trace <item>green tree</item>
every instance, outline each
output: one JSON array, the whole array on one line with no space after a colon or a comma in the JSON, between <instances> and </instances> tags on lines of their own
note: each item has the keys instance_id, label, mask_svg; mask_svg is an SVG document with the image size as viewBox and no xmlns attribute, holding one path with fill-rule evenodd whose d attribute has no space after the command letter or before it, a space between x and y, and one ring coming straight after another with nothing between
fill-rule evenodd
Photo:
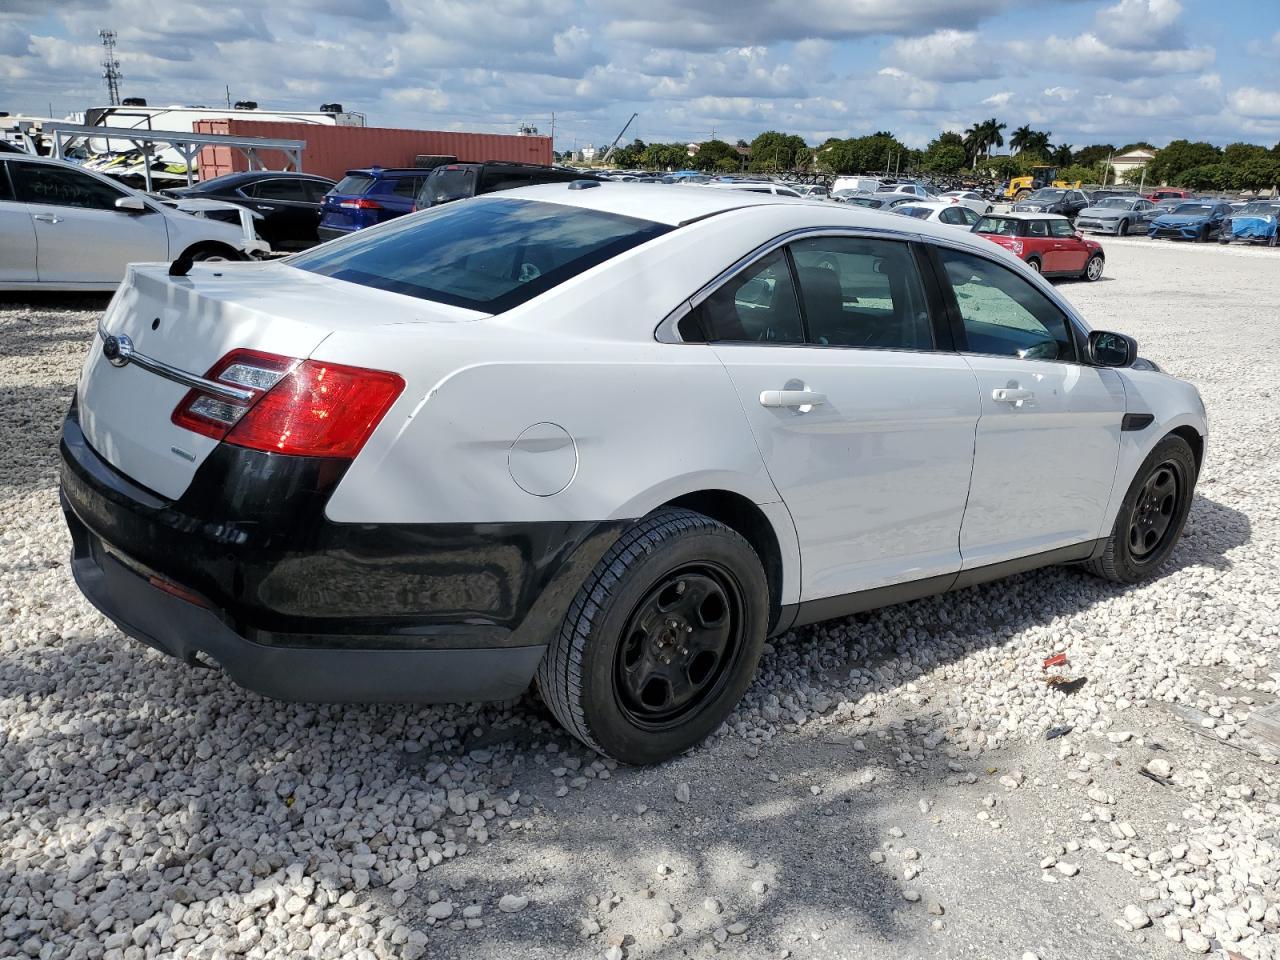
<instances>
[{"instance_id":1,"label":"green tree","mask_svg":"<svg viewBox=\"0 0 1280 960\"><path fill-rule=\"evenodd\" d=\"M1212 190L1217 191L1229 189L1233 186L1233 171L1226 164L1218 162L1200 165L1181 172L1174 179L1177 185L1197 190Z\"/></svg>"},{"instance_id":2,"label":"green tree","mask_svg":"<svg viewBox=\"0 0 1280 960\"><path fill-rule=\"evenodd\" d=\"M1145 150L1151 152L1157 152L1157 148L1153 145L1145 141L1139 141L1124 145L1114 152L1118 154L1128 153L1137 150Z\"/></svg>"},{"instance_id":3,"label":"green tree","mask_svg":"<svg viewBox=\"0 0 1280 960\"><path fill-rule=\"evenodd\" d=\"M1238 168L1249 160L1260 158L1264 159L1269 158L1270 152L1264 147L1255 144L1236 142L1225 147L1222 152L1222 161L1227 165Z\"/></svg>"},{"instance_id":4,"label":"green tree","mask_svg":"<svg viewBox=\"0 0 1280 960\"><path fill-rule=\"evenodd\" d=\"M1071 145L1067 144L1060 144L1050 149L1049 154L1049 160L1060 167L1064 167L1072 164L1074 159Z\"/></svg>"},{"instance_id":5,"label":"green tree","mask_svg":"<svg viewBox=\"0 0 1280 960\"><path fill-rule=\"evenodd\" d=\"M1194 142L1179 138L1158 152L1156 156L1147 166L1147 180L1152 183L1180 183L1183 175L1194 168L1218 163L1221 159L1221 153L1218 148L1207 142Z\"/></svg>"},{"instance_id":6,"label":"green tree","mask_svg":"<svg viewBox=\"0 0 1280 960\"><path fill-rule=\"evenodd\" d=\"M910 151L898 140L882 132L873 135L832 142L819 150L818 162L822 168L838 174L868 173L893 167L896 161L900 168L908 167L910 160Z\"/></svg>"},{"instance_id":7,"label":"green tree","mask_svg":"<svg viewBox=\"0 0 1280 960\"><path fill-rule=\"evenodd\" d=\"M641 157L640 165L647 169L656 170L672 170L684 168L688 165L687 148L685 144L677 143L651 143L646 148Z\"/></svg>"},{"instance_id":8,"label":"green tree","mask_svg":"<svg viewBox=\"0 0 1280 960\"><path fill-rule=\"evenodd\" d=\"M1099 172L1097 168L1075 164L1060 167L1058 178L1065 181L1073 183L1078 181L1085 185L1099 182Z\"/></svg>"},{"instance_id":9,"label":"green tree","mask_svg":"<svg viewBox=\"0 0 1280 960\"><path fill-rule=\"evenodd\" d=\"M725 172L731 172L739 170L741 165L741 160L735 148L726 142L718 139L705 141L699 145L699 149L692 159L691 165L695 168L701 170L715 170ZM730 161L730 163L722 165L722 161Z\"/></svg>"},{"instance_id":10,"label":"green tree","mask_svg":"<svg viewBox=\"0 0 1280 960\"><path fill-rule=\"evenodd\" d=\"M810 148L802 137L771 130L760 134L750 144L751 155L750 169L754 171L781 171L798 169L806 165Z\"/></svg>"},{"instance_id":11,"label":"green tree","mask_svg":"<svg viewBox=\"0 0 1280 960\"><path fill-rule=\"evenodd\" d=\"M1233 170L1235 185L1239 189L1256 191L1275 187L1280 181L1280 159L1274 158L1265 149L1262 155L1248 157Z\"/></svg>"},{"instance_id":12,"label":"green tree","mask_svg":"<svg viewBox=\"0 0 1280 960\"><path fill-rule=\"evenodd\" d=\"M1005 181L1020 174L1018 159L1014 157L1004 156L996 156L986 160L984 165L994 179Z\"/></svg>"},{"instance_id":13,"label":"green tree","mask_svg":"<svg viewBox=\"0 0 1280 960\"><path fill-rule=\"evenodd\" d=\"M919 163L925 171L942 175L955 175L964 167L967 157L960 134L945 132L936 139L930 142Z\"/></svg>"},{"instance_id":14,"label":"green tree","mask_svg":"<svg viewBox=\"0 0 1280 960\"><path fill-rule=\"evenodd\" d=\"M1073 162L1083 166L1096 166L1106 161L1113 155L1118 152L1112 144L1094 144L1082 148L1073 155Z\"/></svg>"}]
</instances>

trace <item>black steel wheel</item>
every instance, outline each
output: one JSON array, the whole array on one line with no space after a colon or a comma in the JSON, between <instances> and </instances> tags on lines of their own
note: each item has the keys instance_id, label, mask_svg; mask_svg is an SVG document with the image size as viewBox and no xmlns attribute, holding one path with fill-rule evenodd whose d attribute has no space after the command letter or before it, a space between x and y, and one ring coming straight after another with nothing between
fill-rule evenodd
<instances>
[{"instance_id":1,"label":"black steel wheel","mask_svg":"<svg viewBox=\"0 0 1280 960\"><path fill-rule=\"evenodd\" d=\"M1134 582L1151 575L1167 561L1181 536L1191 506L1197 474L1195 457L1187 441L1180 436L1169 434L1158 443L1136 473L1118 513L1116 523L1100 555L1086 564L1097 575L1119 582Z\"/></svg>"},{"instance_id":2,"label":"black steel wheel","mask_svg":"<svg viewBox=\"0 0 1280 960\"><path fill-rule=\"evenodd\" d=\"M646 764L672 757L695 745L716 729L737 703L753 676L768 626L768 586L759 557L743 538L727 526L694 511L668 509L639 520L610 548L581 588L557 637L552 641L538 669L537 684L543 699L564 728L593 749L627 763Z\"/></svg>"},{"instance_id":3,"label":"black steel wheel","mask_svg":"<svg viewBox=\"0 0 1280 960\"><path fill-rule=\"evenodd\" d=\"M731 674L742 649L743 600L737 579L714 564L694 564L670 573L654 585L631 614L618 646L614 674L615 692L622 710L639 727L658 730L671 728L709 699Z\"/></svg>"}]
</instances>

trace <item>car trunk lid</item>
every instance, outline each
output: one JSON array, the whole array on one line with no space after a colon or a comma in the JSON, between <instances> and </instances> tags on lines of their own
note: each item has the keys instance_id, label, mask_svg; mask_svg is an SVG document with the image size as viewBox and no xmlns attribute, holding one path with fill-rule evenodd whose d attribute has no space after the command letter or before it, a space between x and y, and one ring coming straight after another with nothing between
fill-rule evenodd
<instances>
[{"instance_id":1,"label":"car trunk lid","mask_svg":"<svg viewBox=\"0 0 1280 960\"><path fill-rule=\"evenodd\" d=\"M315 275L277 263L200 265L185 277L168 277L165 265L133 265L102 320L82 372L76 395L81 426L92 448L125 476L166 498L175 499L185 491L197 469L220 441L174 424L172 414L192 386L177 375L202 377L231 350L246 349L302 360L308 357L333 330L376 327L384 317L393 322L436 322L472 319L482 314L416 300L406 306L402 297ZM114 363L109 355L125 339L141 358L121 364L118 352Z\"/></svg>"}]
</instances>

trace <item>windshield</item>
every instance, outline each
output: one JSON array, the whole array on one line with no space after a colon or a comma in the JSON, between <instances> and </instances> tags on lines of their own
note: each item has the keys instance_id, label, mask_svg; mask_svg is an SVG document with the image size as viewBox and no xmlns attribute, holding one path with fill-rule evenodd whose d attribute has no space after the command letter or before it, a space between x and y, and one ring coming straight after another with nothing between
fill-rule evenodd
<instances>
[{"instance_id":1,"label":"windshield","mask_svg":"<svg viewBox=\"0 0 1280 960\"><path fill-rule=\"evenodd\" d=\"M1176 207L1173 211L1174 215L1185 216L1204 216L1212 213L1213 207L1209 205L1193 203L1184 203Z\"/></svg>"},{"instance_id":2,"label":"windshield","mask_svg":"<svg viewBox=\"0 0 1280 960\"><path fill-rule=\"evenodd\" d=\"M1043 200L1055 201L1065 197L1067 190L1059 188L1041 188L1033 193L1029 199L1038 201Z\"/></svg>"},{"instance_id":3,"label":"windshield","mask_svg":"<svg viewBox=\"0 0 1280 960\"><path fill-rule=\"evenodd\" d=\"M1017 226L1018 221L1008 218L987 216L980 219L974 228L974 232L1004 236L1016 236L1018 232Z\"/></svg>"},{"instance_id":4,"label":"windshield","mask_svg":"<svg viewBox=\"0 0 1280 960\"><path fill-rule=\"evenodd\" d=\"M293 267L336 279L432 301L492 313L504 312L611 258L673 229L663 224L581 208L516 199L484 198L440 206L299 254L286 261Z\"/></svg>"},{"instance_id":5,"label":"windshield","mask_svg":"<svg viewBox=\"0 0 1280 960\"><path fill-rule=\"evenodd\" d=\"M872 208L879 208L882 204L881 200L866 196L855 196L848 197L847 202L857 205Z\"/></svg>"},{"instance_id":6,"label":"windshield","mask_svg":"<svg viewBox=\"0 0 1280 960\"><path fill-rule=\"evenodd\" d=\"M1095 205L1096 208L1109 209L1121 209L1126 210L1131 209L1135 201L1132 199L1116 197L1110 197L1102 200Z\"/></svg>"},{"instance_id":7,"label":"windshield","mask_svg":"<svg viewBox=\"0 0 1280 960\"><path fill-rule=\"evenodd\" d=\"M928 219L932 211L931 208L906 205L895 206L895 212L920 219Z\"/></svg>"}]
</instances>

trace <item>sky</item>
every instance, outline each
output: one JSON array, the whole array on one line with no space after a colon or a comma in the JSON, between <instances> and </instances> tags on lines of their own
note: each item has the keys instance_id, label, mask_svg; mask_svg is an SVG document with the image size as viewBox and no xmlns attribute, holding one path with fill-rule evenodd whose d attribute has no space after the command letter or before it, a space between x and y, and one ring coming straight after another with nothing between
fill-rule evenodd
<instances>
[{"instance_id":1,"label":"sky","mask_svg":"<svg viewBox=\"0 0 1280 960\"><path fill-rule=\"evenodd\" d=\"M511 133L523 121L548 134L555 113L556 150L610 143L632 112L639 114L625 140L748 139L769 128L802 135L812 143L888 129L912 147L923 147L942 130L958 130L987 117L1051 132L1054 144L1154 142L1159 147L1176 138L1273 143L1280 141L1280 0L506 0L502 4L440 0L224 0L212 4L146 0L0 0L0 111L58 116L106 103L97 30L116 30L124 96L144 96L151 105L225 103L227 85L233 99L257 100L263 109L312 109L331 101L367 115L369 125Z\"/></svg>"}]
</instances>

